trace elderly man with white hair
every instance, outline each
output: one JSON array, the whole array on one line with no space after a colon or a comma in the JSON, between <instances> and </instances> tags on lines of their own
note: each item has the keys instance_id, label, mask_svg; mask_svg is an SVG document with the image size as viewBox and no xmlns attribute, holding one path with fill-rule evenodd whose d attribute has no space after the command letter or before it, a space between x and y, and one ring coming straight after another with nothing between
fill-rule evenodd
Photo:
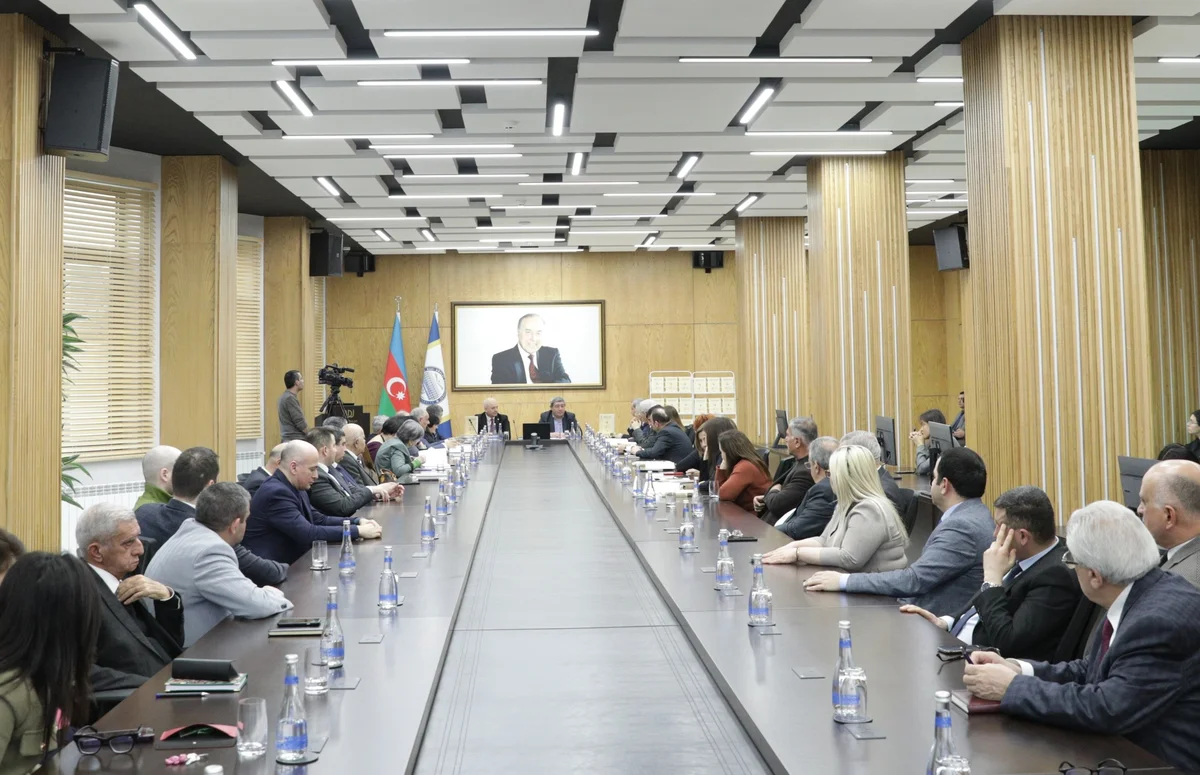
<instances>
[{"instance_id":1,"label":"elderly man with white hair","mask_svg":"<svg viewBox=\"0 0 1200 775\"><path fill-rule=\"evenodd\" d=\"M864 447L873 455L877 465L880 481L886 496L902 515L908 504L908 499L902 497L900 488L884 466L882 460L882 448L875 434L859 430L848 433L841 438L840 442L841 446L855 445Z\"/></svg>"},{"instance_id":2,"label":"elderly man with white hair","mask_svg":"<svg viewBox=\"0 0 1200 775\"><path fill-rule=\"evenodd\" d=\"M170 501L172 493L172 472L176 459L181 455L181 449L169 446L161 445L152 448L143 456L142 467L145 485L144 491L134 504L134 512L142 506L150 503L165 504Z\"/></svg>"},{"instance_id":3,"label":"elderly man with white hair","mask_svg":"<svg viewBox=\"0 0 1200 775\"><path fill-rule=\"evenodd\" d=\"M1160 570L1160 554L1151 533L1134 514L1119 503L1101 500L1074 512L1068 524L1063 562L1075 572L1084 596L1107 611L1102 627L1083 659L1055 664L1007 659L994 652L974 652L963 681L976 697L999 701L1001 713L1103 735L1122 735L1184 772L1200 772L1200 748L1194 739L1200 726L1200 592L1183 578Z\"/></svg>"},{"instance_id":4,"label":"elderly man with white hair","mask_svg":"<svg viewBox=\"0 0 1200 775\"><path fill-rule=\"evenodd\" d=\"M476 416L477 423L476 427L477 431L489 434L499 434L508 433L511 439L511 428L508 416L499 412L497 400L493 397L488 397L483 402L483 412Z\"/></svg>"}]
</instances>

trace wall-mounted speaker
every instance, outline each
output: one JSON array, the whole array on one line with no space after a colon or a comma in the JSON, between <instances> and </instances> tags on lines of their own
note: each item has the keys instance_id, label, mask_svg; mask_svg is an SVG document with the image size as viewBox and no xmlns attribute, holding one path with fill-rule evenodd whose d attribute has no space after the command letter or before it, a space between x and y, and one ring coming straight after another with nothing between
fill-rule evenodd
<instances>
[{"instance_id":1,"label":"wall-mounted speaker","mask_svg":"<svg viewBox=\"0 0 1200 775\"><path fill-rule=\"evenodd\" d=\"M97 161L107 160L115 110L119 65L116 60L56 54L51 76L43 138L45 153Z\"/></svg>"},{"instance_id":2,"label":"wall-mounted speaker","mask_svg":"<svg viewBox=\"0 0 1200 775\"><path fill-rule=\"evenodd\" d=\"M707 273L711 273L712 269L719 269L724 267L724 251L695 251L693 254L693 269L702 269Z\"/></svg>"},{"instance_id":3,"label":"wall-mounted speaker","mask_svg":"<svg viewBox=\"0 0 1200 775\"><path fill-rule=\"evenodd\" d=\"M343 234L320 231L310 234L310 276L324 276L339 277L343 275Z\"/></svg>"},{"instance_id":4,"label":"wall-mounted speaker","mask_svg":"<svg viewBox=\"0 0 1200 775\"><path fill-rule=\"evenodd\" d=\"M375 271L375 259L373 255L365 251L357 250L351 250L345 254L343 267L344 273L349 274L353 273L360 277Z\"/></svg>"},{"instance_id":5,"label":"wall-mounted speaker","mask_svg":"<svg viewBox=\"0 0 1200 775\"><path fill-rule=\"evenodd\" d=\"M948 227L934 230L933 234L938 265L940 271L951 271L969 268L969 261L967 227L963 224L955 224Z\"/></svg>"}]
</instances>

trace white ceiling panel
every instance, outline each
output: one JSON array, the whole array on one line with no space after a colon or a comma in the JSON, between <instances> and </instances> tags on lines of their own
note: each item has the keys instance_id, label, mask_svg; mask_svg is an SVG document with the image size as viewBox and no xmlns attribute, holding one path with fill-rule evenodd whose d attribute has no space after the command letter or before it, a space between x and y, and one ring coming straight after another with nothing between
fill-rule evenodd
<instances>
[{"instance_id":1,"label":"white ceiling panel","mask_svg":"<svg viewBox=\"0 0 1200 775\"><path fill-rule=\"evenodd\" d=\"M374 30L396 29L533 28L584 28L587 23L589 0L523 0L519 2L497 2L493 0L440 0L436 2L422 2L418 0L352 0L363 27Z\"/></svg>"},{"instance_id":2,"label":"white ceiling panel","mask_svg":"<svg viewBox=\"0 0 1200 775\"><path fill-rule=\"evenodd\" d=\"M253 84L213 84L187 84L165 85L159 87L162 93L187 110L196 112L237 111L286 110L291 107L270 83Z\"/></svg>"},{"instance_id":3,"label":"white ceiling panel","mask_svg":"<svg viewBox=\"0 0 1200 775\"><path fill-rule=\"evenodd\" d=\"M370 37L373 46L380 57L436 57L505 58L523 59L557 57L578 57L582 53L585 39L581 37L487 38L405 38L385 37L381 31L372 30ZM512 8L511 4L495 3L502 8Z\"/></svg>"},{"instance_id":4,"label":"white ceiling panel","mask_svg":"<svg viewBox=\"0 0 1200 775\"><path fill-rule=\"evenodd\" d=\"M440 219L443 227L454 229L474 229L476 222L475 218L467 217L446 217ZM551 223L555 219L550 219Z\"/></svg>"},{"instance_id":5,"label":"white ceiling panel","mask_svg":"<svg viewBox=\"0 0 1200 775\"><path fill-rule=\"evenodd\" d=\"M965 165L932 164L923 164L918 162L909 164L905 170L905 177L907 181L926 180L941 180L945 179L960 180L965 180L966 174Z\"/></svg>"},{"instance_id":6,"label":"white ceiling panel","mask_svg":"<svg viewBox=\"0 0 1200 775\"><path fill-rule=\"evenodd\" d=\"M315 209L322 210L338 210L342 208L343 204L340 200L332 198L327 193L323 196L317 197L301 197L302 201Z\"/></svg>"},{"instance_id":7,"label":"white ceiling panel","mask_svg":"<svg viewBox=\"0 0 1200 775\"><path fill-rule=\"evenodd\" d=\"M333 181L346 193L352 197L372 197L385 196L388 192L385 186L379 177L360 177L336 176Z\"/></svg>"},{"instance_id":8,"label":"white ceiling panel","mask_svg":"<svg viewBox=\"0 0 1200 775\"><path fill-rule=\"evenodd\" d=\"M621 163L600 165L589 161L585 166L585 171L596 173L602 172L608 174L625 175L638 180L665 180L674 169L676 162L666 162L642 164L638 163Z\"/></svg>"},{"instance_id":9,"label":"white ceiling panel","mask_svg":"<svg viewBox=\"0 0 1200 775\"><path fill-rule=\"evenodd\" d=\"M332 65L318 66L322 77L327 81L331 82L344 81L355 82L359 80L417 80L421 78L420 68L415 65L372 65L368 66L354 65Z\"/></svg>"},{"instance_id":10,"label":"white ceiling panel","mask_svg":"<svg viewBox=\"0 0 1200 775\"><path fill-rule=\"evenodd\" d=\"M712 132L723 130L757 87L757 81L739 79L684 82L618 80L610 81L585 80L576 82L570 125L573 131L594 132Z\"/></svg>"},{"instance_id":11,"label":"white ceiling panel","mask_svg":"<svg viewBox=\"0 0 1200 775\"><path fill-rule=\"evenodd\" d=\"M1200 17L1189 17L1151 16L1140 21L1134 27L1134 55L1138 57L1149 57L1172 56L1187 57L1200 55Z\"/></svg>"},{"instance_id":12,"label":"white ceiling panel","mask_svg":"<svg viewBox=\"0 0 1200 775\"><path fill-rule=\"evenodd\" d=\"M117 14L124 13L126 9L125 4L119 0L45 0L45 5L58 14Z\"/></svg>"},{"instance_id":13,"label":"white ceiling panel","mask_svg":"<svg viewBox=\"0 0 1200 775\"><path fill-rule=\"evenodd\" d=\"M694 182L714 181L719 182L741 182L764 181L771 176L772 170L764 170L760 171L746 171L734 173L724 172L693 172L687 179Z\"/></svg>"},{"instance_id":14,"label":"white ceiling panel","mask_svg":"<svg viewBox=\"0 0 1200 775\"><path fill-rule=\"evenodd\" d=\"M854 101L873 102L912 102L963 101L962 83L920 83L912 73L898 73L886 78L863 80L795 80L787 81L776 97L774 102L850 102Z\"/></svg>"},{"instance_id":15,"label":"white ceiling panel","mask_svg":"<svg viewBox=\"0 0 1200 775\"><path fill-rule=\"evenodd\" d=\"M743 193L749 188L758 193L802 194L807 191L807 182L802 178L786 180L781 179L760 181L751 185L744 182L739 183L727 182L710 182L697 185L696 190L706 192L731 193ZM804 168L799 168L802 172Z\"/></svg>"},{"instance_id":16,"label":"white ceiling panel","mask_svg":"<svg viewBox=\"0 0 1200 775\"><path fill-rule=\"evenodd\" d=\"M261 134L262 130L261 124L247 112L233 112L229 113L197 113L195 117L217 134L224 136L248 136Z\"/></svg>"},{"instance_id":17,"label":"white ceiling panel","mask_svg":"<svg viewBox=\"0 0 1200 775\"><path fill-rule=\"evenodd\" d=\"M240 30L319 30L328 28L328 17L320 0L200 0L156 0L156 6L181 29L187 31L222 31L230 29L232 23Z\"/></svg>"},{"instance_id":18,"label":"white ceiling panel","mask_svg":"<svg viewBox=\"0 0 1200 775\"><path fill-rule=\"evenodd\" d=\"M109 15L71 15L70 20L72 25L116 59L126 61L177 61L177 54L147 28L141 24L136 11L130 10L122 13Z\"/></svg>"},{"instance_id":19,"label":"white ceiling panel","mask_svg":"<svg viewBox=\"0 0 1200 775\"><path fill-rule=\"evenodd\" d=\"M757 37L763 34L782 4L782 0L654 0L624 0L619 27L620 35L643 37Z\"/></svg>"},{"instance_id":20,"label":"white ceiling panel","mask_svg":"<svg viewBox=\"0 0 1200 775\"><path fill-rule=\"evenodd\" d=\"M860 125L863 130L900 130L923 131L942 120L958 108L936 107L933 103L919 104L906 104L884 103L863 118Z\"/></svg>"},{"instance_id":21,"label":"white ceiling panel","mask_svg":"<svg viewBox=\"0 0 1200 775\"><path fill-rule=\"evenodd\" d=\"M504 110L511 109L533 109L544 108L546 104L546 86L545 84L535 87L485 87L485 92L488 108Z\"/></svg>"},{"instance_id":22,"label":"white ceiling panel","mask_svg":"<svg viewBox=\"0 0 1200 775\"><path fill-rule=\"evenodd\" d=\"M668 37L633 37L618 35L614 43L613 52L618 57L710 56L745 56L750 54L756 43L755 37L738 38L712 37L704 38Z\"/></svg>"},{"instance_id":23,"label":"white ceiling panel","mask_svg":"<svg viewBox=\"0 0 1200 775\"><path fill-rule=\"evenodd\" d=\"M769 105L752 124L750 128L756 131L833 131L840 128L863 109L865 103L782 103L776 102Z\"/></svg>"},{"instance_id":24,"label":"white ceiling panel","mask_svg":"<svg viewBox=\"0 0 1200 775\"><path fill-rule=\"evenodd\" d=\"M962 62L961 45L942 44L938 46L932 51L915 64L914 71L918 77L962 77Z\"/></svg>"},{"instance_id":25,"label":"white ceiling panel","mask_svg":"<svg viewBox=\"0 0 1200 775\"><path fill-rule=\"evenodd\" d=\"M619 56L607 52L588 52L579 60L578 79L612 78L641 78L702 80L748 78L879 78L889 76L903 61L899 58L877 57L866 63L783 63L766 60L759 62L683 63L676 58Z\"/></svg>"},{"instance_id":26,"label":"white ceiling panel","mask_svg":"<svg viewBox=\"0 0 1200 775\"><path fill-rule=\"evenodd\" d=\"M1138 129L1141 131L1153 131L1158 132L1167 131L1192 121L1192 116L1185 117L1174 117L1138 118Z\"/></svg>"},{"instance_id":27,"label":"white ceiling panel","mask_svg":"<svg viewBox=\"0 0 1200 775\"><path fill-rule=\"evenodd\" d=\"M1137 113L1139 117L1159 117L1192 116L1200 115L1200 102L1196 103L1137 103Z\"/></svg>"},{"instance_id":28,"label":"white ceiling panel","mask_svg":"<svg viewBox=\"0 0 1200 775\"><path fill-rule=\"evenodd\" d=\"M319 111L398 111L456 109L460 106L457 87L449 84L430 87L370 87L342 82L331 82L319 77L301 77L300 82L301 90Z\"/></svg>"},{"instance_id":29,"label":"white ceiling panel","mask_svg":"<svg viewBox=\"0 0 1200 775\"><path fill-rule=\"evenodd\" d=\"M277 177L276 180L287 189L298 196L303 197L328 197L328 193L317 183L313 177L294 178L292 177Z\"/></svg>"},{"instance_id":30,"label":"white ceiling panel","mask_svg":"<svg viewBox=\"0 0 1200 775\"><path fill-rule=\"evenodd\" d=\"M431 174L456 174L458 170L457 162L453 159L411 158L406 160L408 165L414 174L424 175Z\"/></svg>"},{"instance_id":31,"label":"white ceiling panel","mask_svg":"<svg viewBox=\"0 0 1200 775\"><path fill-rule=\"evenodd\" d=\"M320 175L345 176L391 175L394 171L387 162L378 156L364 157L297 157L281 158L265 157L255 160L256 165L269 175L276 176L316 176Z\"/></svg>"},{"instance_id":32,"label":"white ceiling panel","mask_svg":"<svg viewBox=\"0 0 1200 775\"><path fill-rule=\"evenodd\" d=\"M287 157L292 156L355 156L356 152L353 142L339 139L321 140L288 140L280 138L230 138L226 141L238 152L250 157L271 156Z\"/></svg>"},{"instance_id":33,"label":"white ceiling panel","mask_svg":"<svg viewBox=\"0 0 1200 775\"><path fill-rule=\"evenodd\" d=\"M747 153L754 151L791 151L892 150L907 141L913 134L900 132L882 136L862 135L851 133L830 136L792 137L746 136L736 129L722 133L710 133L689 135L683 138L676 134L618 134L615 146L620 152L655 152L675 150L683 151L684 142L688 151L706 153ZM703 158L697 169L704 169ZM749 170L756 167L744 167Z\"/></svg>"},{"instance_id":34,"label":"white ceiling panel","mask_svg":"<svg viewBox=\"0 0 1200 775\"><path fill-rule=\"evenodd\" d=\"M808 198L806 194L766 194L753 206L757 208L783 210L787 210L791 209L798 210L807 208Z\"/></svg>"},{"instance_id":35,"label":"white ceiling panel","mask_svg":"<svg viewBox=\"0 0 1200 775\"><path fill-rule=\"evenodd\" d=\"M1161 102L1200 102L1200 80L1190 81L1155 79L1138 79L1136 86L1138 100Z\"/></svg>"},{"instance_id":36,"label":"white ceiling panel","mask_svg":"<svg viewBox=\"0 0 1200 775\"><path fill-rule=\"evenodd\" d=\"M546 113L544 109L532 110L490 110L484 105L471 104L462 106L463 121L467 132L472 135L481 134L507 135L512 134L542 134L546 132Z\"/></svg>"},{"instance_id":37,"label":"white ceiling panel","mask_svg":"<svg viewBox=\"0 0 1200 775\"><path fill-rule=\"evenodd\" d=\"M360 201L355 204L326 213L321 213L332 218L376 218L383 219L387 218L404 217L403 209L391 205L384 207L363 207ZM382 200L386 203L390 200Z\"/></svg>"},{"instance_id":38,"label":"white ceiling panel","mask_svg":"<svg viewBox=\"0 0 1200 775\"><path fill-rule=\"evenodd\" d=\"M901 3L894 0L812 0L801 15L801 25L806 29L878 29L882 30L905 29L942 29L947 27L973 4L974 0L905 0Z\"/></svg>"},{"instance_id":39,"label":"white ceiling panel","mask_svg":"<svg viewBox=\"0 0 1200 775\"><path fill-rule=\"evenodd\" d=\"M320 113L310 118L290 111L285 113L271 113L269 117L287 134L366 134L440 134L442 130L436 112L432 111L378 112L357 112L326 114Z\"/></svg>"},{"instance_id":40,"label":"white ceiling panel","mask_svg":"<svg viewBox=\"0 0 1200 775\"><path fill-rule=\"evenodd\" d=\"M142 64L132 65L130 69L147 82L157 83L212 82L241 82L272 81L281 79L292 80L293 69L257 62L216 62L174 61L157 64Z\"/></svg>"},{"instance_id":41,"label":"white ceiling panel","mask_svg":"<svg viewBox=\"0 0 1200 775\"><path fill-rule=\"evenodd\" d=\"M481 157L475 159L477 167L481 171L496 172L513 171L544 172L564 172L567 168L569 156L565 153L560 154L545 154L529 155L519 159L501 159Z\"/></svg>"},{"instance_id":42,"label":"white ceiling panel","mask_svg":"<svg viewBox=\"0 0 1200 775\"><path fill-rule=\"evenodd\" d=\"M345 58L346 48L339 32L335 28L317 31L274 31L198 32L191 35L192 42L210 58L216 60L266 60L278 58Z\"/></svg>"},{"instance_id":43,"label":"white ceiling panel","mask_svg":"<svg viewBox=\"0 0 1200 775\"><path fill-rule=\"evenodd\" d=\"M995 14L1018 15L1069 15L1190 16L1200 13L1200 0L994 0L994 10Z\"/></svg>"},{"instance_id":44,"label":"white ceiling panel","mask_svg":"<svg viewBox=\"0 0 1200 775\"><path fill-rule=\"evenodd\" d=\"M1176 63L1160 63L1156 61L1136 61L1134 67L1135 79L1147 79L1151 78L1164 80L1175 79L1190 81L1200 80L1200 65L1193 63L1180 64ZM1200 28L1197 28L1197 34L1200 35Z\"/></svg>"},{"instance_id":45,"label":"white ceiling panel","mask_svg":"<svg viewBox=\"0 0 1200 775\"><path fill-rule=\"evenodd\" d=\"M705 153L694 169L698 172L740 171L744 170L759 171L773 171L783 166L789 161L789 157L759 156L752 156L748 153Z\"/></svg>"},{"instance_id":46,"label":"white ceiling panel","mask_svg":"<svg viewBox=\"0 0 1200 775\"><path fill-rule=\"evenodd\" d=\"M903 29L879 30L845 29L807 29L796 23L784 36L780 44L780 56L853 56L908 57L914 54L934 37L934 29L907 30Z\"/></svg>"},{"instance_id":47,"label":"white ceiling panel","mask_svg":"<svg viewBox=\"0 0 1200 775\"><path fill-rule=\"evenodd\" d=\"M546 78L548 73L548 63L546 59L484 59L474 58L467 64L448 65L451 77L468 79L483 78Z\"/></svg>"}]
</instances>

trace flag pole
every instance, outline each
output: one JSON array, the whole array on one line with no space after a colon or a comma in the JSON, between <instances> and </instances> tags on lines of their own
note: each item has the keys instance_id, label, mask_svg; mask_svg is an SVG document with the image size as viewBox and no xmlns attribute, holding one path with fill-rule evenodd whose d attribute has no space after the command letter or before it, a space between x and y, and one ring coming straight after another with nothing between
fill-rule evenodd
<instances>
[{"instance_id":1,"label":"flag pole","mask_svg":"<svg viewBox=\"0 0 1200 775\"><path fill-rule=\"evenodd\" d=\"M395 296L394 298L396 306L396 313L399 315L401 311L401 304L402 296Z\"/></svg>"}]
</instances>

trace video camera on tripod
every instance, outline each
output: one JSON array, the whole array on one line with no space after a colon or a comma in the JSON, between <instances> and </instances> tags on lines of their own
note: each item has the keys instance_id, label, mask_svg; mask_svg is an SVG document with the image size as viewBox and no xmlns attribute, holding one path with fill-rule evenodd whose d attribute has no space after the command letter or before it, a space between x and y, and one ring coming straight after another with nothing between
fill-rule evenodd
<instances>
[{"instance_id":1,"label":"video camera on tripod","mask_svg":"<svg viewBox=\"0 0 1200 775\"><path fill-rule=\"evenodd\" d=\"M318 371L318 380L319 384L330 386L330 392L320 410L320 414L328 416L350 417L340 397L340 389L344 387L353 388L353 379L343 375L347 373L353 373L355 369L348 367L341 367L336 363L327 364Z\"/></svg>"}]
</instances>

